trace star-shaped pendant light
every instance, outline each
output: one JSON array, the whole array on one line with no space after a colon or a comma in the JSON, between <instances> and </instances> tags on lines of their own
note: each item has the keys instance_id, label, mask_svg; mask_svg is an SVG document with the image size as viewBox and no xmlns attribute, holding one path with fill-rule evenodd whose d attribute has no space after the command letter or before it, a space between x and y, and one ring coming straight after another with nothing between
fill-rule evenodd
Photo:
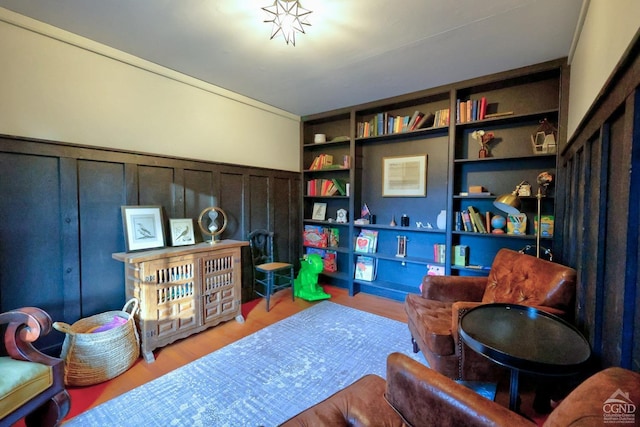
<instances>
[{"instance_id":1,"label":"star-shaped pendant light","mask_svg":"<svg viewBox=\"0 0 640 427\"><path fill-rule=\"evenodd\" d=\"M298 0L289 1L287 0L274 0L273 5L261 8L269 14L269 18L263 22L271 22L273 26L272 29L271 40L280 33L284 38L287 44L291 43L295 47L295 35L296 31L305 34L304 27L312 25L307 21L308 15L312 12L301 7Z\"/></svg>"}]
</instances>

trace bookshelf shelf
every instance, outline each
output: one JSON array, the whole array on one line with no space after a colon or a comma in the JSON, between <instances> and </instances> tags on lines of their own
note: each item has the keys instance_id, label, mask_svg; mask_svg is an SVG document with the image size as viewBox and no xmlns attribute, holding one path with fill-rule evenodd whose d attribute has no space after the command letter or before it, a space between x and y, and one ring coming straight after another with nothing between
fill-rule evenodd
<instances>
[{"instance_id":1,"label":"bookshelf shelf","mask_svg":"<svg viewBox=\"0 0 640 427\"><path fill-rule=\"evenodd\" d=\"M348 288L350 295L361 292L402 300L407 292L416 292L429 267L438 267L437 272L456 275L486 275L486 270L457 266L453 262L454 245L468 246L469 264L490 266L497 251L504 246L518 251L536 240L533 228L537 199L533 196L522 197L522 211L527 217L527 235L481 233L457 230L454 212L475 208L486 222L485 214L507 216L492 205L497 195L509 193L522 181L529 182L535 195L537 174L546 170L555 175L556 153L537 153L530 140L545 118L561 130L555 135L558 147L566 137L566 89L568 68L564 59L532 66L310 116L302 117L302 183L315 178L340 177L350 184L348 196L303 196L304 218L310 218L314 201L327 202L327 218L334 218L339 208L348 211L348 222L343 224L327 221L303 220L303 225L315 225L340 229L340 243L337 253L338 273L323 275L326 282ZM385 157L427 155L426 197L382 197L382 164ZM320 170L308 168L319 154L332 154L334 161L349 156L350 164L348 169ZM367 256L376 261L376 275L373 281L355 280L355 265L359 256ZM377 233L377 247L374 253L356 253L354 243L364 229ZM458 112L460 103L485 102L484 117L475 110L474 120L462 119ZM480 157L480 144L471 137L476 129L494 133L494 138L489 144L489 157ZM554 215L556 201L552 192L542 199L542 215ZM355 224L365 203L376 220L374 224ZM427 117L432 113L434 126L426 119L422 128L410 130L412 119L422 114ZM491 195L460 195L474 185L484 186ZM435 245L445 246L444 263L433 262ZM406 237L406 257L397 257L399 236ZM437 215L443 210L447 212L445 229L436 229ZM312 143L315 133L326 133L328 142L320 144ZM400 219L404 214L410 218L411 227L400 227ZM554 247L555 238L543 237L544 247ZM344 141L330 142L335 136L345 136ZM430 224L433 228L417 227L417 223ZM389 225L393 219L398 225Z\"/></svg>"}]
</instances>

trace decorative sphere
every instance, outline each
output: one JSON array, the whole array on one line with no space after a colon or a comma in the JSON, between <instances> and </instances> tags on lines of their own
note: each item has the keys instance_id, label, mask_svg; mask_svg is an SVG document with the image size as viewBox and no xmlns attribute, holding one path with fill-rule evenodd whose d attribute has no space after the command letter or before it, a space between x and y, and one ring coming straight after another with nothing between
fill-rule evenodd
<instances>
[{"instance_id":1,"label":"decorative sphere","mask_svg":"<svg viewBox=\"0 0 640 427\"><path fill-rule=\"evenodd\" d=\"M506 219L502 216L498 215L496 215L492 217L491 221L491 225L494 229L495 230L501 230L505 227L506 223Z\"/></svg>"}]
</instances>

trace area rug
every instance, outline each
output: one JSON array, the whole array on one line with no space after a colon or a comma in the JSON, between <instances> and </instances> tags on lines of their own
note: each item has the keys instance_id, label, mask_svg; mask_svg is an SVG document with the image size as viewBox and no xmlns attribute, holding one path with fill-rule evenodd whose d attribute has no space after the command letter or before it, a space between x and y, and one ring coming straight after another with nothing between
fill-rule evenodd
<instances>
[{"instance_id":1,"label":"area rug","mask_svg":"<svg viewBox=\"0 0 640 427\"><path fill-rule=\"evenodd\" d=\"M63 425L68 426L120 426L276 426L302 410L322 400L366 374L371 373L386 377L386 357L393 352L401 352L417 360L422 357L411 352L410 335L406 324L327 301L323 301L290 317L276 323L77 416Z\"/></svg>"}]
</instances>

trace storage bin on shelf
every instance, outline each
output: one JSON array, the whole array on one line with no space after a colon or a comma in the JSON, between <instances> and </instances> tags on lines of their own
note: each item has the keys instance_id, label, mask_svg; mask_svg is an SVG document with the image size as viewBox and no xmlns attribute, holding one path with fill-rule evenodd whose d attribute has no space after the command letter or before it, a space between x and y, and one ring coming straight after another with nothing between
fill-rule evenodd
<instances>
[{"instance_id":1,"label":"storage bin on shelf","mask_svg":"<svg viewBox=\"0 0 640 427\"><path fill-rule=\"evenodd\" d=\"M124 306L122 310L110 311L79 320L72 325L61 322L55 322L53 327L57 330L66 334L62 348L61 357L65 363L64 384L74 386L84 386L96 384L113 378L123 373L131 367L140 356L140 341L134 319L134 315L138 309L138 302L137 298L131 298Z\"/></svg>"}]
</instances>

